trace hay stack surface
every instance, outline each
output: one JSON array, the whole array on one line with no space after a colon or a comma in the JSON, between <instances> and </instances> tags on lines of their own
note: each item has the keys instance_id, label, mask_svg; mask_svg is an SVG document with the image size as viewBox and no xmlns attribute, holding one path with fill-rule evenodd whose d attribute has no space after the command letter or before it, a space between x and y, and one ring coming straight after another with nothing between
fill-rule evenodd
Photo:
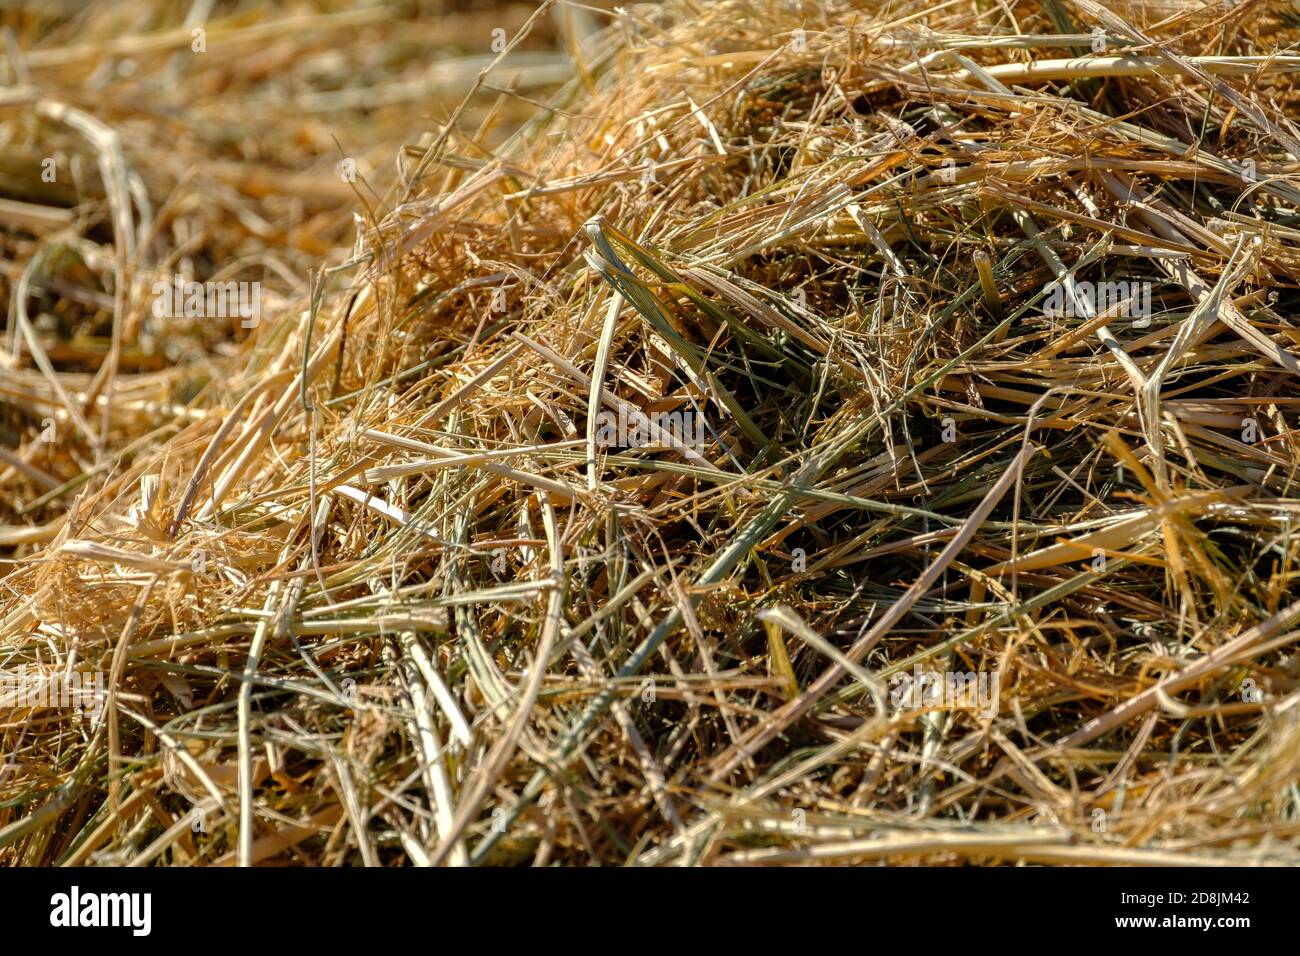
<instances>
[{"instance_id":1,"label":"hay stack surface","mask_svg":"<svg viewBox=\"0 0 1300 956\"><path fill-rule=\"evenodd\" d=\"M12 349L6 397L36 410L5 456L3 665L105 674L108 701L102 721L51 708L8 708L1 728L0 851L9 862L308 863L1298 863L1297 470L1300 132L1292 123L1300 21L1289 4L752 2L643 6L566 32L571 75L506 138L495 136L482 75L454 118L410 148L393 189L361 195L354 242L316 251L310 288L285 288L237 345L155 369L52 366L29 345ZM120 231L106 261L89 263L118 317L113 340L128 351L148 332L149 286L171 266L152 237L133 258ZM101 228L134 229L110 178ZM556 10L512 29L507 64ZM55 418L61 444L37 441L41 417Z\"/></svg>"}]
</instances>

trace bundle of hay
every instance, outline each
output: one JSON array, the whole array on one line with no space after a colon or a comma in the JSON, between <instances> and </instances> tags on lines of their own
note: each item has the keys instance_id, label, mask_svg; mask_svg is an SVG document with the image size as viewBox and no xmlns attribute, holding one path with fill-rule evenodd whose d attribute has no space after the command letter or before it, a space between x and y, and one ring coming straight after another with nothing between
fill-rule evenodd
<instances>
[{"instance_id":1,"label":"bundle of hay","mask_svg":"<svg viewBox=\"0 0 1300 956\"><path fill-rule=\"evenodd\" d=\"M9 525L2 635L7 664L105 675L103 716L32 705L5 717L0 842L14 862L321 863L1298 862L1297 696L1296 375L1300 131L1289 122L1300 20L1288 4L1042 2L921 4L682 1L607 15L547 5L509 34L499 64L521 55L538 25L561 22L573 75L504 141L464 116L493 84L481 73L453 118L411 148L394 189L368 198L350 246L268 310L192 398L147 387L119 368L110 402L132 402L96 461L75 419L105 390L92 372L45 368L19 346L13 370L64 440L7 451L6 493L30 503L47 477L60 483ZM101 271L128 316L148 308L148 287L120 255Z\"/></svg>"}]
</instances>

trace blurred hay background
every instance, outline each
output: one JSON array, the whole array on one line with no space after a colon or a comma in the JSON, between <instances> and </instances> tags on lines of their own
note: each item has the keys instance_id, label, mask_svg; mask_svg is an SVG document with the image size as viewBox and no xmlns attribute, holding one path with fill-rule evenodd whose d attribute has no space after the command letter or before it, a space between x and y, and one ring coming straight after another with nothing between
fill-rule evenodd
<instances>
[{"instance_id":1,"label":"blurred hay background","mask_svg":"<svg viewBox=\"0 0 1300 956\"><path fill-rule=\"evenodd\" d=\"M10 863L292 864L1297 863L1300 827L1295 439L1300 132L1292 123L1300 19L1290 4L959 1L937 4L676 1L615 11L594 5L11 5L0 11L0 276L10 305L0 379L0 667L7 673L104 674L109 692L103 719L0 699L0 858ZM172 277L262 283L261 319L155 316L152 288ZM597 439L601 413L677 413L705 424L704 443L605 448ZM993 708L902 698L899 677L924 671L992 676ZM1044 309L1053 281L1077 304L1102 281L1141 290L1097 315Z\"/></svg>"}]
</instances>

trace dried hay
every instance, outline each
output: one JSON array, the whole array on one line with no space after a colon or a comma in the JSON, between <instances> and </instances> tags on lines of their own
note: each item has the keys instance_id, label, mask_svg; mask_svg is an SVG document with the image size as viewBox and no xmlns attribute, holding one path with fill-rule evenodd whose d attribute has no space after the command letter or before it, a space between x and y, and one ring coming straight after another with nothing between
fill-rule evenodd
<instances>
[{"instance_id":1,"label":"dried hay","mask_svg":"<svg viewBox=\"0 0 1300 956\"><path fill-rule=\"evenodd\" d=\"M213 26L207 42L244 43L221 60L190 55L187 26L157 16L114 33L110 3L30 37L3 97L6 276L13 302L1 400L11 423L0 490L4 668L105 674L106 718L38 706L3 711L0 841L9 862L304 863L1298 863L1297 500L1297 298L1300 130L1292 126L1300 19L1288 3L679 2L610 14L579 4L383 22L364 12L323 12L293 26L269 16ZM260 322L157 320L150 288L176 271L204 280L257 276L267 285ZM66 195L31 178L51 147L82 163ZM479 53L431 67L420 47L476 35ZM412 144L412 119L436 87L450 116ZM357 148L358 181L340 183L331 138ZM396 152L402 159L390 189L370 181ZM178 101L150 112L148 93L170 83ZM496 25L512 45L483 60Z\"/></svg>"}]
</instances>

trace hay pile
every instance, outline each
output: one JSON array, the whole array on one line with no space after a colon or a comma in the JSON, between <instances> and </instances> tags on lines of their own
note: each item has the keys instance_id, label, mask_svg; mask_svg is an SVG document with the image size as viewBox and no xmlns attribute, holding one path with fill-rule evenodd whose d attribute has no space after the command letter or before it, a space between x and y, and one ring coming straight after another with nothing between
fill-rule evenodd
<instances>
[{"instance_id":1,"label":"hay pile","mask_svg":"<svg viewBox=\"0 0 1300 956\"><path fill-rule=\"evenodd\" d=\"M501 95L479 74L457 112L411 146L391 190L359 190L349 237L269 214L295 192L273 175L261 200L212 187L197 139L165 162L128 148L107 165L184 183L182 194L215 203L142 241L131 172L68 223L113 237L41 288L71 314L107 310L118 362L13 346L2 397L19 437L5 452L3 666L103 672L110 700L101 722L49 707L4 710L0 842L8 862L706 864L844 862L1244 863L1300 861L1299 538L1293 533L1300 297L1300 132L1292 124L1300 19L1288 3L681 2L611 14L570 6L523 13L500 62L563 47L570 78L549 90ZM126 360L184 332L149 323L150 288L201 234L213 266L238 253L192 219L230 215L288 265L260 324L214 331L152 370ZM106 127L143 125L145 138L179 135L85 92ZM903 693L926 672L970 682L961 699ZM33 226L23 241L29 273L52 274L40 251L62 247ZM24 314L11 341L70 340ZM337 68L358 52L325 31L317 55ZM58 442L37 441L44 417L55 418ZM40 301L12 280L19 311ZM299 137L263 130L289 153Z\"/></svg>"}]
</instances>

